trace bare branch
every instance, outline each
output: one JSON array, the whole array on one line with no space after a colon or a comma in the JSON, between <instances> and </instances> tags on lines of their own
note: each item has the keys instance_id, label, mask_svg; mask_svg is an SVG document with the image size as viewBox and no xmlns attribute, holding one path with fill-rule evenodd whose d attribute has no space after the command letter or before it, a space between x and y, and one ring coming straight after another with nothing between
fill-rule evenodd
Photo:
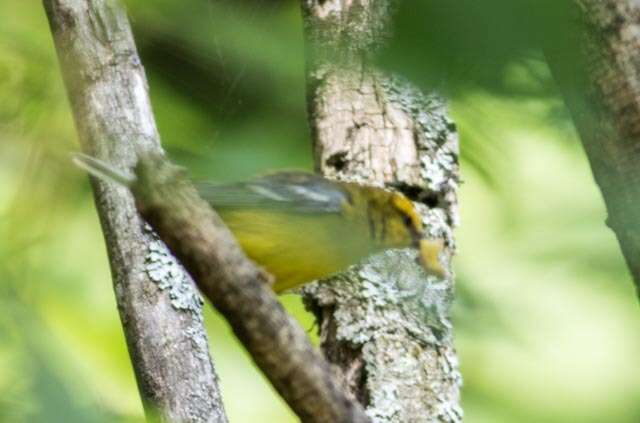
<instances>
[{"instance_id":1,"label":"bare branch","mask_svg":"<svg viewBox=\"0 0 640 423\"><path fill-rule=\"evenodd\" d=\"M348 398L335 381L331 366L312 346L304 331L279 303L269 285L270 277L248 259L215 212L198 195L195 189L182 175L182 171L161 158L143 158L135 170L138 177L132 188L139 210L186 267L204 294L225 317L238 337L276 389L304 422L343 423L369 421L358 404Z\"/></svg>"},{"instance_id":2,"label":"bare branch","mask_svg":"<svg viewBox=\"0 0 640 423\"><path fill-rule=\"evenodd\" d=\"M131 194L124 188L93 179L94 195L108 250L117 302L132 362L147 415L168 422L226 422L216 376L208 350L208 343L202 320L202 302L192 282L161 242L156 238L139 217ZM128 169L135 163L137 151L162 152L149 100L146 78L138 56L124 9L118 2L106 0L43 0L46 10L83 150L122 169Z\"/></svg>"}]
</instances>

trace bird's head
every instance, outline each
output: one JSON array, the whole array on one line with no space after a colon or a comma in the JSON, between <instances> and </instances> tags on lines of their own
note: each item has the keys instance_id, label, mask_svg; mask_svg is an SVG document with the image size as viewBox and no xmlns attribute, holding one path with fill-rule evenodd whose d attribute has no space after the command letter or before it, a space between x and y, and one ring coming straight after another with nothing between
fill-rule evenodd
<instances>
[{"instance_id":1,"label":"bird's head","mask_svg":"<svg viewBox=\"0 0 640 423\"><path fill-rule=\"evenodd\" d=\"M446 272L440 261L439 257L444 248L444 241L440 239L430 239L425 236L421 218L414 205L408 198L398 192L390 192L377 189L368 195L367 218L370 233L374 243L381 249L407 247L412 246L419 250L420 263L427 272L441 278L446 276Z\"/></svg>"}]
</instances>

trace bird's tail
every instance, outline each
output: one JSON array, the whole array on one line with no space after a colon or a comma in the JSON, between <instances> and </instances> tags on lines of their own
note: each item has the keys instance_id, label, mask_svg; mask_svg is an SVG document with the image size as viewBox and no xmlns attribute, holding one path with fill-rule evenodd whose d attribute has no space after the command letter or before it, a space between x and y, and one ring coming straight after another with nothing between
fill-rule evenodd
<instances>
[{"instance_id":1,"label":"bird's tail","mask_svg":"<svg viewBox=\"0 0 640 423\"><path fill-rule=\"evenodd\" d=\"M136 178L134 175L122 171L103 161L91 156L81 153L72 153L72 159L73 163L93 176L104 181L114 182L124 186L129 187L135 182Z\"/></svg>"}]
</instances>

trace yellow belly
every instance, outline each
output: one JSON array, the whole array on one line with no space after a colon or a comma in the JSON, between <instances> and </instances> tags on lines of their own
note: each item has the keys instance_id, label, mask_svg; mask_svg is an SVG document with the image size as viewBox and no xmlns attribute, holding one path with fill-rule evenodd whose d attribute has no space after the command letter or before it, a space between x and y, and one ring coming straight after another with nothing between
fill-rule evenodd
<instances>
[{"instance_id":1,"label":"yellow belly","mask_svg":"<svg viewBox=\"0 0 640 423\"><path fill-rule=\"evenodd\" d=\"M234 235L247 255L275 277L274 291L280 292L314 280L325 277L342 270L366 256L372 250L367 234L358 225L350 224L337 214L295 214L275 211L253 210L221 210L219 213Z\"/></svg>"}]
</instances>

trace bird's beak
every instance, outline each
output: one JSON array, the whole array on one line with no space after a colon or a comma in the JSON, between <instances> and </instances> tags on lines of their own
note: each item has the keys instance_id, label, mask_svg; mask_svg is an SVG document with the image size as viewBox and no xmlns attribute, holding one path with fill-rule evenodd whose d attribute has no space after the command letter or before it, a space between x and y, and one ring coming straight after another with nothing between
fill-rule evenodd
<instances>
[{"instance_id":1,"label":"bird's beak","mask_svg":"<svg viewBox=\"0 0 640 423\"><path fill-rule=\"evenodd\" d=\"M444 249L444 242L441 238L436 240L424 238L418 241L420 263L425 270L430 274L439 278L445 278L447 273L440 261L439 255Z\"/></svg>"}]
</instances>

